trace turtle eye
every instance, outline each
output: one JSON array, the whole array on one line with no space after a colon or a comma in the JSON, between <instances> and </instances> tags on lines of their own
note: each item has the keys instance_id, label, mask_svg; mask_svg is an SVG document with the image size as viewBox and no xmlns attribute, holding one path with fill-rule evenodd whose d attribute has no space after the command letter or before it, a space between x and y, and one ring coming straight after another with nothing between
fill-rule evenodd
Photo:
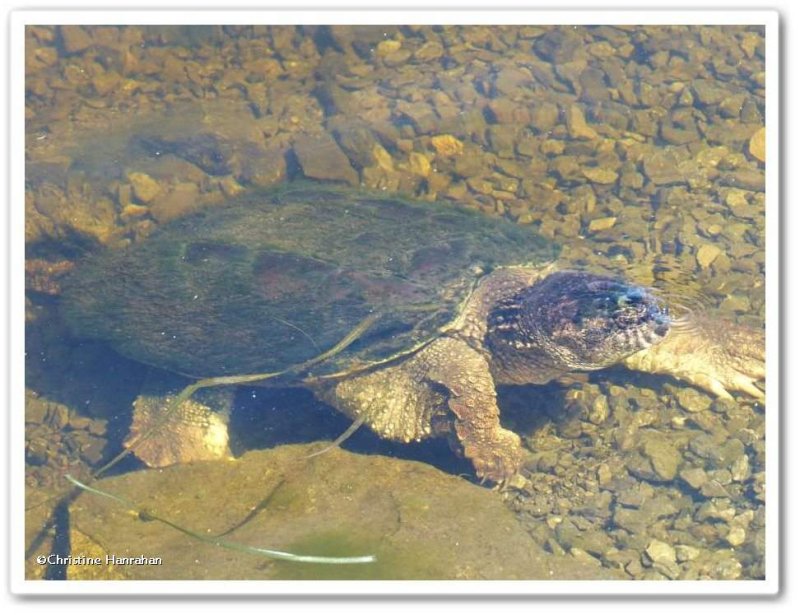
<instances>
[{"instance_id":1,"label":"turtle eye","mask_svg":"<svg viewBox=\"0 0 800 615\"><path fill-rule=\"evenodd\" d=\"M618 307L623 307L635 305L642 303L645 298L645 296L642 290L637 288L632 288L618 297L617 302Z\"/></svg>"}]
</instances>

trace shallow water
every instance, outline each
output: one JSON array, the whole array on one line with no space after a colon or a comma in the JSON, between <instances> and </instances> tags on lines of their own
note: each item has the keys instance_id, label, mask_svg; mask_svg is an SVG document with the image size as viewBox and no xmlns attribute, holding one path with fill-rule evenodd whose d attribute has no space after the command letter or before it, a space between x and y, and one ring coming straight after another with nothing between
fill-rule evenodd
<instances>
[{"instance_id":1,"label":"shallow water","mask_svg":"<svg viewBox=\"0 0 800 615\"><path fill-rule=\"evenodd\" d=\"M572 268L612 272L663 293L679 315L686 309L758 329L764 324L764 31L757 27L415 27L224 27L151 28L97 27L29 27L26 36L26 268L29 284L26 330L28 537L32 555L50 549L68 553L70 514L56 510L56 538L38 535L53 513L51 495L65 491L64 472L87 476L121 450L134 398L149 377L147 368L115 353L101 342L75 339L63 328L58 312L61 279L85 255L141 242L163 224L201 209L215 207L242 193L305 178L464 206L529 227L562 246L561 263ZM521 435L528 453L523 480L501 496L536 545L545 551L637 579L762 578L764 574L764 408L745 395L726 403L676 380L614 368L543 386L499 387L503 424ZM232 419L234 454L289 443L334 439L350 422L302 389L238 389ZM443 439L406 445L383 441L363 427L343 445L348 451L417 460L471 480L471 465L452 453ZM62 567L27 562L29 578L63 578L70 574ZM114 472L135 471L142 467L129 457ZM354 573L358 578L393 575L384 563L379 574ZM322 540L311 537L296 543L314 549ZM292 575L291 566L272 571L277 579ZM235 485L224 496L236 499Z\"/></svg>"}]
</instances>

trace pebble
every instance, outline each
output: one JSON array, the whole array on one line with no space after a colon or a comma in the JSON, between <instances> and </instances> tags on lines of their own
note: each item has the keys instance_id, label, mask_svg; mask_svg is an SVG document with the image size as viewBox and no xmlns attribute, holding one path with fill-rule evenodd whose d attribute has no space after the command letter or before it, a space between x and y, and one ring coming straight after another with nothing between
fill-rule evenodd
<instances>
[{"instance_id":1,"label":"pebble","mask_svg":"<svg viewBox=\"0 0 800 615\"><path fill-rule=\"evenodd\" d=\"M680 453L669 443L660 439L652 438L647 440L642 448L643 453L650 463L654 471L658 478L665 481L669 481L675 478L681 459Z\"/></svg>"},{"instance_id":2,"label":"pebble","mask_svg":"<svg viewBox=\"0 0 800 615\"><path fill-rule=\"evenodd\" d=\"M657 185L671 185L685 182L685 178L678 166L678 161L674 154L669 150L655 150L652 154L645 157L643 167L645 176L653 183Z\"/></svg>"},{"instance_id":3,"label":"pebble","mask_svg":"<svg viewBox=\"0 0 800 615\"><path fill-rule=\"evenodd\" d=\"M726 550L716 551L713 557L713 561L708 571L709 577L713 579L728 580L734 580L741 577L742 569L742 565L733 553Z\"/></svg>"},{"instance_id":4,"label":"pebble","mask_svg":"<svg viewBox=\"0 0 800 615\"><path fill-rule=\"evenodd\" d=\"M710 408L712 401L709 397L693 388L679 388L675 394L679 405L686 411L691 413L704 412Z\"/></svg>"},{"instance_id":5,"label":"pebble","mask_svg":"<svg viewBox=\"0 0 800 615\"><path fill-rule=\"evenodd\" d=\"M382 58L387 67L398 67L407 62L412 57L412 51L405 49L400 49L396 51L388 54Z\"/></svg>"},{"instance_id":6,"label":"pebble","mask_svg":"<svg viewBox=\"0 0 800 615\"><path fill-rule=\"evenodd\" d=\"M718 86L715 81L704 79L697 79L692 84L692 92L696 100L703 106L715 105L721 103L727 95L727 91Z\"/></svg>"},{"instance_id":7,"label":"pebble","mask_svg":"<svg viewBox=\"0 0 800 615\"><path fill-rule=\"evenodd\" d=\"M720 248L711 244L704 244L697 250L696 259L701 268L705 269L709 268L714 261L722 252Z\"/></svg>"},{"instance_id":8,"label":"pebble","mask_svg":"<svg viewBox=\"0 0 800 615\"><path fill-rule=\"evenodd\" d=\"M96 94L99 96L105 96L112 92L121 80L121 76L117 73L113 71L109 71L97 76L93 79L92 84Z\"/></svg>"},{"instance_id":9,"label":"pebble","mask_svg":"<svg viewBox=\"0 0 800 615\"><path fill-rule=\"evenodd\" d=\"M127 177L131 185L134 197L141 203L146 204L153 200L162 190L160 184L147 174L139 172L130 172Z\"/></svg>"},{"instance_id":10,"label":"pebble","mask_svg":"<svg viewBox=\"0 0 800 615\"><path fill-rule=\"evenodd\" d=\"M606 421L609 415L609 406L605 395L599 395L592 401L587 418L593 425L601 425Z\"/></svg>"},{"instance_id":11,"label":"pebble","mask_svg":"<svg viewBox=\"0 0 800 615\"><path fill-rule=\"evenodd\" d=\"M734 188L728 191L725 197L725 204L730 208L733 214L739 217L748 217L751 208L747 198L748 191Z\"/></svg>"},{"instance_id":12,"label":"pebble","mask_svg":"<svg viewBox=\"0 0 800 615\"><path fill-rule=\"evenodd\" d=\"M670 578L677 578L680 572L676 562L676 551L671 545L656 539L651 539L644 552L652 563L653 567L666 576Z\"/></svg>"},{"instance_id":13,"label":"pebble","mask_svg":"<svg viewBox=\"0 0 800 615\"><path fill-rule=\"evenodd\" d=\"M429 160L424 154L417 152L409 152L409 170L414 173L423 177L428 177L431 173L431 165Z\"/></svg>"},{"instance_id":14,"label":"pebble","mask_svg":"<svg viewBox=\"0 0 800 615\"><path fill-rule=\"evenodd\" d=\"M751 310L751 302L746 296L737 294L727 296L720 305L721 310L730 312L749 313Z\"/></svg>"},{"instance_id":15,"label":"pebble","mask_svg":"<svg viewBox=\"0 0 800 615\"><path fill-rule=\"evenodd\" d=\"M589 232L595 232L602 231L610 229L616 224L617 218L612 216L613 217L608 217L598 218L591 220L588 227Z\"/></svg>"},{"instance_id":16,"label":"pebble","mask_svg":"<svg viewBox=\"0 0 800 615\"><path fill-rule=\"evenodd\" d=\"M413 58L420 62L431 62L437 60L443 56L444 52L444 48L439 42L433 41L428 41L413 53Z\"/></svg>"},{"instance_id":17,"label":"pebble","mask_svg":"<svg viewBox=\"0 0 800 615\"><path fill-rule=\"evenodd\" d=\"M688 468L680 472L680 478L694 489L699 489L708 481L708 477L704 469L697 467L692 468Z\"/></svg>"},{"instance_id":18,"label":"pebble","mask_svg":"<svg viewBox=\"0 0 800 615\"><path fill-rule=\"evenodd\" d=\"M700 556L702 552L699 548L689 545L679 544L675 546L676 561L683 562L696 560Z\"/></svg>"},{"instance_id":19,"label":"pebble","mask_svg":"<svg viewBox=\"0 0 800 615\"><path fill-rule=\"evenodd\" d=\"M350 164L349 160L334 139L327 132L315 136L307 135L300 135L295 139L293 150L305 176L312 179L331 181L340 181L353 185L357 185L359 180L358 174Z\"/></svg>"},{"instance_id":20,"label":"pebble","mask_svg":"<svg viewBox=\"0 0 800 615\"><path fill-rule=\"evenodd\" d=\"M752 169L737 169L735 171L721 175L718 180L720 186L730 186L742 188L748 190L760 192L764 192L764 177L763 173Z\"/></svg>"},{"instance_id":21,"label":"pebble","mask_svg":"<svg viewBox=\"0 0 800 615\"><path fill-rule=\"evenodd\" d=\"M64 49L67 54L76 54L86 49L91 46L93 42L90 36L81 26L75 25L64 25L59 28Z\"/></svg>"},{"instance_id":22,"label":"pebble","mask_svg":"<svg viewBox=\"0 0 800 615\"><path fill-rule=\"evenodd\" d=\"M732 526L726 536L726 541L733 547L737 547L743 545L747 537L747 533L745 529L741 527L737 526Z\"/></svg>"},{"instance_id":23,"label":"pebble","mask_svg":"<svg viewBox=\"0 0 800 615\"><path fill-rule=\"evenodd\" d=\"M541 133L545 133L551 130L556 126L560 114L558 106L551 102L543 102L533 107L531 114L531 125Z\"/></svg>"},{"instance_id":24,"label":"pebble","mask_svg":"<svg viewBox=\"0 0 800 615\"><path fill-rule=\"evenodd\" d=\"M611 170L598 167L594 167L590 168L584 168L583 173L586 178L595 183L610 185L616 182L618 178L618 174Z\"/></svg>"},{"instance_id":25,"label":"pebble","mask_svg":"<svg viewBox=\"0 0 800 615\"><path fill-rule=\"evenodd\" d=\"M750 138L748 145L748 150L751 156L752 156L761 162L765 162L765 155L766 157L765 149L766 129L762 127Z\"/></svg>"},{"instance_id":26,"label":"pebble","mask_svg":"<svg viewBox=\"0 0 800 615\"><path fill-rule=\"evenodd\" d=\"M574 56L583 46L583 40L581 34L575 31L572 27L565 26L561 26L549 30L544 34L536 39L534 46L534 50L539 56L548 61L558 64L563 64L572 60Z\"/></svg>"},{"instance_id":27,"label":"pebble","mask_svg":"<svg viewBox=\"0 0 800 615\"><path fill-rule=\"evenodd\" d=\"M377 55L381 57L384 57L396 52L402 48L402 42L397 40L384 40L377 44L375 51Z\"/></svg>"},{"instance_id":28,"label":"pebble","mask_svg":"<svg viewBox=\"0 0 800 615\"><path fill-rule=\"evenodd\" d=\"M199 204L199 190L196 184L190 183L180 183L175 186L167 193L160 196L152 201L150 208L150 212L157 221L161 223L181 217L189 213L197 208Z\"/></svg>"},{"instance_id":29,"label":"pebble","mask_svg":"<svg viewBox=\"0 0 800 615\"><path fill-rule=\"evenodd\" d=\"M442 134L431 137L431 142L438 155L445 157L455 156L461 154L464 149L464 143L452 135L446 134Z\"/></svg>"},{"instance_id":30,"label":"pebble","mask_svg":"<svg viewBox=\"0 0 800 615\"><path fill-rule=\"evenodd\" d=\"M575 105L571 105L567 111L566 117L566 121L569 134L572 138L586 140L593 140L598 138L598 133L593 129L587 125L583 112L579 106Z\"/></svg>"},{"instance_id":31,"label":"pebble","mask_svg":"<svg viewBox=\"0 0 800 615\"><path fill-rule=\"evenodd\" d=\"M376 142L373 146L372 151L372 155L376 165L383 170L390 172L394 172L394 162L391 155L383 146Z\"/></svg>"},{"instance_id":32,"label":"pebble","mask_svg":"<svg viewBox=\"0 0 800 615\"><path fill-rule=\"evenodd\" d=\"M747 455L743 454L732 463L730 469L732 481L742 482L748 479L751 475L750 463Z\"/></svg>"},{"instance_id":33,"label":"pebble","mask_svg":"<svg viewBox=\"0 0 800 615\"><path fill-rule=\"evenodd\" d=\"M726 498L731 496L728 491L718 480L712 479L705 483L704 483L700 489L702 495L707 498Z\"/></svg>"}]
</instances>

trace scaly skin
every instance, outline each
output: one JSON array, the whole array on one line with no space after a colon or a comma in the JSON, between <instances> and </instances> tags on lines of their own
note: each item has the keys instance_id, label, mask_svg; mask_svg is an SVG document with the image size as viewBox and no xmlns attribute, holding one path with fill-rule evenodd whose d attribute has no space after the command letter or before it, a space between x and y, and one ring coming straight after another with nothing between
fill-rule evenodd
<instances>
[{"instance_id":1,"label":"scaly skin","mask_svg":"<svg viewBox=\"0 0 800 615\"><path fill-rule=\"evenodd\" d=\"M316 394L355 420L362 420L382 437L405 442L416 441L441 433L443 429L451 429L464 454L473 464L479 477L500 483L514 475L520 467L523 457L519 435L501 427L494 383L486 357L461 339L450 336L439 338L417 353L396 365L376 370L370 373L346 378L332 387L312 387Z\"/></svg>"},{"instance_id":2,"label":"scaly skin","mask_svg":"<svg viewBox=\"0 0 800 615\"><path fill-rule=\"evenodd\" d=\"M486 278L469 301L448 335L436 340L419 352L394 365L364 375L345 378L332 389L318 388L316 393L356 420L361 419L383 437L403 441L419 440L440 433L434 426L443 422L436 420L449 415L452 420L451 432L460 444L463 453L473 464L479 478L504 484L519 470L523 457L519 436L500 426L495 389L496 383L541 384L576 370L568 366L542 362L536 346L514 354L509 346L496 348L503 356L491 355L486 342L488 314L497 303L550 274L550 270L516 268L496 271ZM617 360L633 370L670 375L724 398L731 398L731 392L740 392L762 401L763 393L754 383L764 375L764 347L762 333L735 325L698 318L691 328L672 330L660 341L649 347ZM607 357L597 357L597 370L608 365ZM436 399L433 404L423 402Z\"/></svg>"},{"instance_id":3,"label":"scaly skin","mask_svg":"<svg viewBox=\"0 0 800 615\"><path fill-rule=\"evenodd\" d=\"M662 342L634 354L622 362L629 369L655 374L669 375L707 391L721 398L732 399L732 392L743 393L763 402L765 398L764 392L756 386L756 382L765 377L765 342L763 332L733 324L695 316L691 327L684 329L672 329Z\"/></svg>"},{"instance_id":4,"label":"scaly skin","mask_svg":"<svg viewBox=\"0 0 800 615\"><path fill-rule=\"evenodd\" d=\"M490 313L505 300L504 309L515 306L520 291L537 296L538 288L547 293L564 292L565 285L532 286L552 273L552 268L517 268L499 269L484 278L465 305L460 315L443 335L405 357L364 372L304 383L319 397L358 422L362 421L383 438L408 442L446 434L459 445L461 452L471 461L479 478L503 485L519 471L523 458L520 437L500 425L495 384L541 384L576 370L536 342L540 337L515 337L515 329L506 325L500 332L503 339L491 344ZM634 370L657 374L667 374L727 399L735 391L763 401L764 395L754 382L764 376L764 334L732 324L698 318L691 329L671 329L666 337L652 336L657 343L642 350L632 349L619 356L619 345L599 346L602 356L589 357L597 363L583 369L599 369L617 361ZM193 460L185 451L201 451L205 456L209 448L205 443L191 448L183 440L190 430L180 430L181 447L175 460L166 459L159 453L157 460L142 459L153 466ZM616 293L611 305L626 305L627 295ZM219 440L218 428L208 432ZM549 295L543 303L549 306Z\"/></svg>"}]
</instances>

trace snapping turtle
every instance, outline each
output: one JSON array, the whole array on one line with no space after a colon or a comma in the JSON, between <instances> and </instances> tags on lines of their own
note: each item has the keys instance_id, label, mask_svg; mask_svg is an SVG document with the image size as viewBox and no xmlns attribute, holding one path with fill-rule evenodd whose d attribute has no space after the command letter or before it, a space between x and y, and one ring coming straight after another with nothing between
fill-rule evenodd
<instances>
[{"instance_id":1,"label":"snapping turtle","mask_svg":"<svg viewBox=\"0 0 800 615\"><path fill-rule=\"evenodd\" d=\"M558 250L530 229L458 208L302 184L271 192L257 192L235 199L230 206L202 212L166 225L140 245L87 260L65 285L63 305L68 322L80 334L106 340L122 354L162 369L194 377L282 371L332 348L363 322L371 323L349 346L292 377L324 400L386 438L408 442L446 433L473 464L479 477L502 483L519 469L522 459L520 437L500 425L495 384L544 383L575 370L594 370L621 363L635 370L672 375L723 397L736 390L762 399L754 380L763 376L763 334L728 324L700 321L689 331L674 327L666 305L648 290L611 277L561 269L554 262ZM174 423L135 453L152 466L217 455L226 448L225 424L195 401L184 414L200 413L200 430L182 429L189 421ZM135 405L133 431L140 434L152 424L159 407L141 399Z\"/></svg>"}]
</instances>

